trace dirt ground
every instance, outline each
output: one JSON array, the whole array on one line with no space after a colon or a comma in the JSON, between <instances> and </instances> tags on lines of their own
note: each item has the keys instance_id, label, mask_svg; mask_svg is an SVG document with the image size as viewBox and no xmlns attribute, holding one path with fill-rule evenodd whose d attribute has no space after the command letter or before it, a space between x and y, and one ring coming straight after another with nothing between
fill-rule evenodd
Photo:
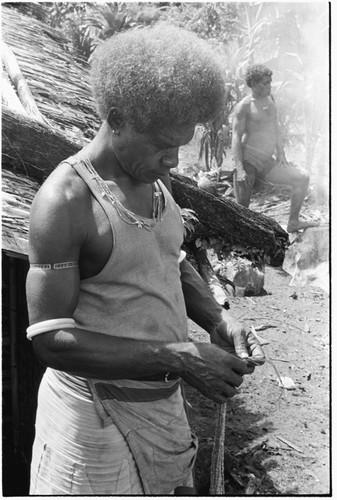
<instances>
[{"instance_id":1,"label":"dirt ground","mask_svg":"<svg viewBox=\"0 0 337 500\"><path fill-rule=\"evenodd\" d=\"M288 286L290 278L283 270L267 267L265 278L265 295L254 297L238 297L231 300L230 311L246 325L267 328L257 333L270 342L264 348L268 361L263 367L257 367L252 375L246 377L238 395L227 403L225 446L225 495L245 495L248 484L253 488L252 495L314 495L328 494L330 489L329 380L329 303L326 293L317 288L302 289ZM192 406L191 415L192 426L201 441L196 471L196 479L200 494L208 494L210 466L217 406L187 386L187 397ZM207 335L196 325L190 322L190 336L194 341L207 340ZM290 377L295 385L295 389L282 389L279 385L274 366L281 377Z\"/></svg>"},{"instance_id":2,"label":"dirt ground","mask_svg":"<svg viewBox=\"0 0 337 500\"><path fill-rule=\"evenodd\" d=\"M224 480L226 496L255 495L277 496L282 495L331 495L330 388L330 301L328 292L309 284L305 286L290 285L291 276L282 269L266 266L264 288L259 296L230 297L230 312L248 327L253 326L261 337L270 343L264 347L268 362L246 377L237 396L228 401L226 408ZM199 495L209 495L210 468L217 410L217 406L190 387L186 387L187 398L192 407L190 416L193 429L199 438L199 451L196 466L196 482ZM289 206L289 192L285 189L265 188L255 194L250 208L263 212L285 227ZM316 187L311 185L308 196L301 211L305 219L311 217L322 222L328 222L328 203L318 204L310 194ZM190 341L209 341L206 333L190 321L189 331ZM294 388L287 389L280 387L278 376L290 378ZM184 157L186 164L191 163L192 153L191 148Z\"/></svg>"}]
</instances>

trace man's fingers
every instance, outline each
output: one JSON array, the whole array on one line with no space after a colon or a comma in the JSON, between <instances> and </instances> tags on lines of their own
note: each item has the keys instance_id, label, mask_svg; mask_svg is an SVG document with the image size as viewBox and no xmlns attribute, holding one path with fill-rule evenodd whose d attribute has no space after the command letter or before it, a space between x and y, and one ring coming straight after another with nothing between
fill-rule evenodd
<instances>
[{"instance_id":1,"label":"man's fingers","mask_svg":"<svg viewBox=\"0 0 337 500\"><path fill-rule=\"evenodd\" d=\"M203 395L216 402L221 403L225 402L227 398L231 398L237 394L237 388L242 384L243 380L242 374L248 370L245 364L246 363L242 363L243 366L239 374L232 369L231 378L231 382L229 383L219 379L214 381L214 383L205 384L205 382L200 380L192 375L186 375L183 377L186 382L200 391Z\"/></svg>"},{"instance_id":2,"label":"man's fingers","mask_svg":"<svg viewBox=\"0 0 337 500\"><path fill-rule=\"evenodd\" d=\"M264 364L265 360L265 356L262 348L257 338L251 330L247 335L246 330L242 330L239 335L235 335L234 338L235 351L238 357L247 362L247 366L254 369L254 367L260 365Z\"/></svg>"},{"instance_id":3,"label":"man's fingers","mask_svg":"<svg viewBox=\"0 0 337 500\"><path fill-rule=\"evenodd\" d=\"M251 357L246 358L246 361L247 365L252 367L259 366L263 365L265 362L265 358L263 357L253 356L249 356Z\"/></svg>"},{"instance_id":4,"label":"man's fingers","mask_svg":"<svg viewBox=\"0 0 337 500\"><path fill-rule=\"evenodd\" d=\"M265 356L263 349L259 340L252 330L250 330L247 336L247 342L249 346L251 356L258 357L264 358Z\"/></svg>"},{"instance_id":5,"label":"man's fingers","mask_svg":"<svg viewBox=\"0 0 337 500\"><path fill-rule=\"evenodd\" d=\"M230 398L234 397L238 392L235 388L229 385L228 384L224 391L206 389L205 391L199 391L201 392L207 397L212 400L220 404L224 403Z\"/></svg>"},{"instance_id":6,"label":"man's fingers","mask_svg":"<svg viewBox=\"0 0 337 500\"><path fill-rule=\"evenodd\" d=\"M256 344L251 345L251 356L255 358L265 359L265 355L262 347L258 343Z\"/></svg>"},{"instance_id":7,"label":"man's fingers","mask_svg":"<svg viewBox=\"0 0 337 500\"><path fill-rule=\"evenodd\" d=\"M236 355L241 358L246 358L249 356L247 344L247 335L244 329L241 329L240 332L235 332L233 338L235 350Z\"/></svg>"}]
</instances>

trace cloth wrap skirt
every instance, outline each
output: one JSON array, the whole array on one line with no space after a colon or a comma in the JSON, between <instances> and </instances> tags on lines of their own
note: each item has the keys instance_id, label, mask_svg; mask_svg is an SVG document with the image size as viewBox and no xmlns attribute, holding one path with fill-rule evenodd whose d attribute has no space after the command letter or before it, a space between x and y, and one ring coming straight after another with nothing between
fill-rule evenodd
<instances>
[{"instance_id":1,"label":"cloth wrap skirt","mask_svg":"<svg viewBox=\"0 0 337 500\"><path fill-rule=\"evenodd\" d=\"M172 494L177 486L192 486L192 473L197 447L197 439L191 432L186 415L179 381L157 382L122 380L109 382L85 379L47 368L40 386L36 424L36 431L31 468L30 495L159 495Z\"/></svg>"}]
</instances>

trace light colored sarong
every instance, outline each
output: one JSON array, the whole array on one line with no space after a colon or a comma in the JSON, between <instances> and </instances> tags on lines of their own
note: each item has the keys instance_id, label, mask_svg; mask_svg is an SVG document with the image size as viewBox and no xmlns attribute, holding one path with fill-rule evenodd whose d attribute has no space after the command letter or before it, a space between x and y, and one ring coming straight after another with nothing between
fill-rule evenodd
<instances>
[{"instance_id":1,"label":"light colored sarong","mask_svg":"<svg viewBox=\"0 0 337 500\"><path fill-rule=\"evenodd\" d=\"M154 495L172 494L175 488L185 486L193 487L193 479L192 475L197 449L197 438L191 431L185 410L179 379L174 381L144 381L122 380L109 381L89 380L98 413L101 415L106 425L114 422L126 438L137 464L144 488L145 494Z\"/></svg>"},{"instance_id":2,"label":"light colored sarong","mask_svg":"<svg viewBox=\"0 0 337 500\"><path fill-rule=\"evenodd\" d=\"M192 472L197 448L197 440L190 430L184 409L179 382L114 381L113 384L100 383L99 391L103 401L94 401L87 380L48 368L40 384L35 437L31 467L30 495L123 495L172 494L177 486L193 486ZM111 394L107 394L109 387L113 387Z\"/></svg>"},{"instance_id":3,"label":"light colored sarong","mask_svg":"<svg viewBox=\"0 0 337 500\"><path fill-rule=\"evenodd\" d=\"M95 408L86 379L72 376L47 368L40 386L36 426L36 438L34 443L31 467L31 478L30 495L145 495L138 469L126 440L114 424L105 427Z\"/></svg>"}]
</instances>

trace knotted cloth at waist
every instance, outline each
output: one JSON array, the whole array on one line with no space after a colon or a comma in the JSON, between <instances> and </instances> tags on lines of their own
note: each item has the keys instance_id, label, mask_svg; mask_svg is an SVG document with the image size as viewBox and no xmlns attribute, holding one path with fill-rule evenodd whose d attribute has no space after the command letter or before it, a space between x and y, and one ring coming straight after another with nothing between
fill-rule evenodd
<instances>
[{"instance_id":1,"label":"knotted cloth at waist","mask_svg":"<svg viewBox=\"0 0 337 500\"><path fill-rule=\"evenodd\" d=\"M105 426L113 422L124 436L131 450L138 467L145 493L153 495L164 494L170 494L177 486L189 486L191 482L192 471L196 456L197 446L197 439L191 431L185 411L180 379L166 382L137 381L127 380L106 381L89 379L89 386L92 392L96 408L103 421Z\"/></svg>"}]
</instances>

